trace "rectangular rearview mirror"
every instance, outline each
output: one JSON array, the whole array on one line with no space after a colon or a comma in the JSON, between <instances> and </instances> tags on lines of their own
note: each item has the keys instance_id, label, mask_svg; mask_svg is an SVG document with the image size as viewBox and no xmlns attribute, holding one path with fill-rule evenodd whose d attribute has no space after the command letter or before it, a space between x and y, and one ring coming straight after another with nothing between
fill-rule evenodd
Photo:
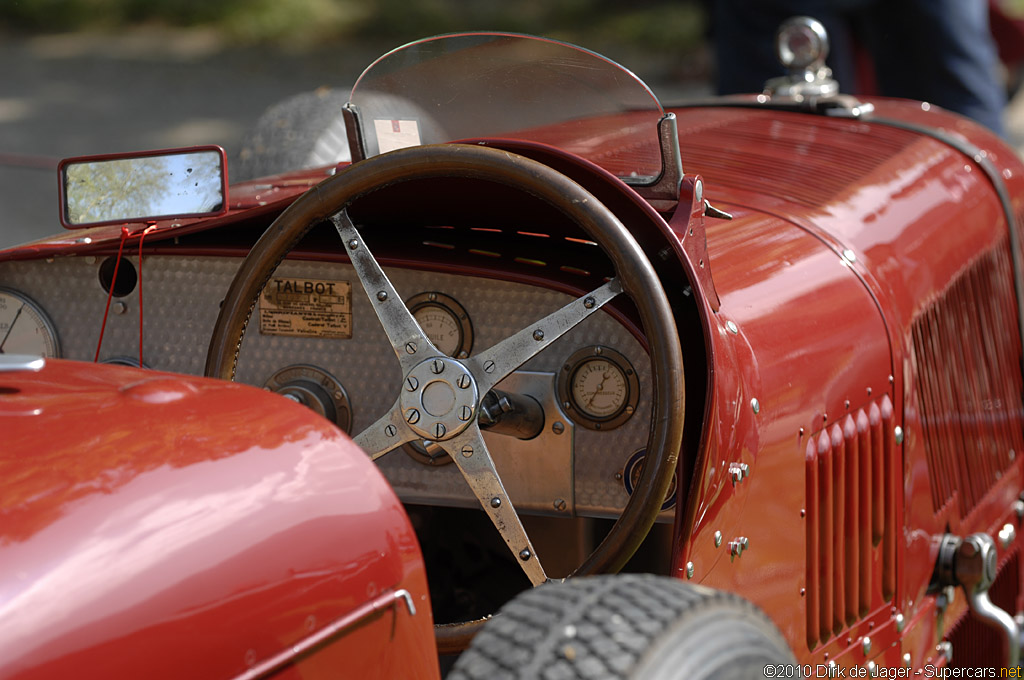
<instances>
[{"instance_id":1,"label":"rectangular rearview mirror","mask_svg":"<svg viewBox=\"0 0 1024 680\"><path fill-rule=\"evenodd\" d=\"M72 229L108 224L117 224L221 215L227 211L227 180L225 151L217 145L188 148L72 158L62 161L58 166L62 226Z\"/></svg>"}]
</instances>

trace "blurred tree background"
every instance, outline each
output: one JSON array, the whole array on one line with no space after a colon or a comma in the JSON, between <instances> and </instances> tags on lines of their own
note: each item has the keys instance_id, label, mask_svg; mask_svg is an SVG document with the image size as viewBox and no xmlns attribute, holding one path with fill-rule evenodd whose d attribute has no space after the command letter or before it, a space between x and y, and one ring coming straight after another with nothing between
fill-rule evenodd
<instances>
[{"instance_id":1,"label":"blurred tree background","mask_svg":"<svg viewBox=\"0 0 1024 680\"><path fill-rule=\"evenodd\" d=\"M700 46L705 30L705 14L701 0L526 0L502 3L491 0L16 0L0 1L0 26L19 31L47 32L87 30L119 30L136 25L157 24L178 27L213 27L228 42L239 45L265 45L293 49L346 40L408 40L437 33L467 30L499 30L540 34L597 48L616 45L684 57Z\"/></svg>"},{"instance_id":2,"label":"blurred tree background","mask_svg":"<svg viewBox=\"0 0 1024 680\"><path fill-rule=\"evenodd\" d=\"M705 47L705 0L275 0L0 0L0 60L6 67L0 82L0 204L7 221L0 233L0 246L23 242L52 232L56 223L54 167L59 157L217 143L227 149L230 167L238 170L246 134L269 107L303 93L344 99L359 73L379 55L404 43L435 34L471 30L495 30L537 34L578 44L624 64L647 82L664 102L680 101L706 85L709 71Z\"/></svg>"}]
</instances>

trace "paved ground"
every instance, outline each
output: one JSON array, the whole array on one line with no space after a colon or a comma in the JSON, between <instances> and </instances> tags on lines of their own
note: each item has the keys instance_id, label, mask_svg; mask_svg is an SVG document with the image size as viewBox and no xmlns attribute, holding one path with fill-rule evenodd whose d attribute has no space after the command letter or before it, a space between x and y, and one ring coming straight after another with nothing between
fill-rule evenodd
<instances>
[{"instance_id":1,"label":"paved ground","mask_svg":"<svg viewBox=\"0 0 1024 680\"><path fill-rule=\"evenodd\" d=\"M36 238L58 230L55 165L46 161L79 155L216 143L236 154L242 134L268 106L291 95L321 87L350 87L360 72L384 47L339 48L311 53L274 53L253 49L224 49L213 34L205 32L167 32L152 30L119 37L74 34L29 38L0 34L0 145L0 247Z\"/></svg>"},{"instance_id":2,"label":"paved ground","mask_svg":"<svg viewBox=\"0 0 1024 680\"><path fill-rule=\"evenodd\" d=\"M392 45L340 45L304 53L285 53L254 49L226 49L211 32L151 29L120 37L80 34L33 37L0 34L0 149L0 248L30 240L58 231L55 160L68 156L215 143L226 147L230 159L237 152L242 135L268 106L291 95L324 86L349 88L363 68ZM624 60L665 99L706 92L703 84L671 82L664 79L665 67L649 59ZM1008 109L1010 129L1020 148L1024 140L1024 98L1018 98Z\"/></svg>"}]
</instances>

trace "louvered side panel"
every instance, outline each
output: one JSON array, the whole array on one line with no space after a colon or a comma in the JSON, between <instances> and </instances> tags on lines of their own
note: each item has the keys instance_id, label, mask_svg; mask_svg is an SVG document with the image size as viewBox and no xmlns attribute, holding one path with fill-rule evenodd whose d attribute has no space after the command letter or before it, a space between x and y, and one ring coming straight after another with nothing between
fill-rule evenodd
<instances>
[{"instance_id":1,"label":"louvered side panel","mask_svg":"<svg viewBox=\"0 0 1024 680\"><path fill-rule=\"evenodd\" d=\"M895 444L895 425L893 405L887 394L882 399L879 407L881 423L879 436L882 442L881 455L885 472L883 482L883 524L884 530L882 540L882 596L886 601L895 598L897 573L896 558L897 525L903 526L897 515L899 493L902 477L902 461Z\"/></svg>"},{"instance_id":2,"label":"louvered side panel","mask_svg":"<svg viewBox=\"0 0 1024 680\"><path fill-rule=\"evenodd\" d=\"M844 474L846 505L845 509L846 515L844 526L845 560L844 566L845 578L845 622L848 626L857 620L859 609L861 584L859 575L860 557L860 538L863 519L860 508L863 501L860 495L859 473L860 467L860 449L856 426L852 417L848 415L843 421L841 433L845 448L846 464Z\"/></svg>"},{"instance_id":3,"label":"louvered side panel","mask_svg":"<svg viewBox=\"0 0 1024 680\"><path fill-rule=\"evenodd\" d=\"M821 514L818 522L819 530L819 543L821 550L819 569L821 585L819 627L822 641L831 638L832 630L834 594L834 545L832 536L834 529L834 512L832 483L833 479L833 460L830 437L827 432L822 432L818 438L817 454L818 458L818 486L817 490L818 508Z\"/></svg>"},{"instance_id":4,"label":"louvered side panel","mask_svg":"<svg viewBox=\"0 0 1024 680\"><path fill-rule=\"evenodd\" d=\"M808 648L813 650L819 639L820 629L820 597L822 588L821 569L822 557L821 553L820 532L821 515L818 492L819 482L819 458L817 454L817 443L814 438L810 438L807 444L805 456L806 540L806 610L807 622L806 627Z\"/></svg>"},{"instance_id":5,"label":"louvered side panel","mask_svg":"<svg viewBox=\"0 0 1024 680\"><path fill-rule=\"evenodd\" d=\"M890 399L886 396L811 437L805 451L807 542L807 638L810 649L838 635L870 611L877 598L891 599L895 588L896 494L899 488L896 448L892 438L893 411ZM874 569L881 563L881 579L876 580Z\"/></svg>"},{"instance_id":6,"label":"louvered side panel","mask_svg":"<svg viewBox=\"0 0 1024 680\"><path fill-rule=\"evenodd\" d=\"M842 431L838 426L833 426L829 432L832 460L832 476L833 514L832 527L834 571L833 598L833 619L832 626L834 634L839 634L846 626L845 611L846 572L845 568L846 506L845 462L846 458L845 443Z\"/></svg>"},{"instance_id":7,"label":"louvered side panel","mask_svg":"<svg viewBox=\"0 0 1024 680\"><path fill-rule=\"evenodd\" d=\"M855 426L859 452L858 469L859 518L858 525L858 559L855 572L859 574L859 587L857 611L858 615L863 616L867 614L870 608L870 592L872 583L871 558L873 525L871 508L873 503L871 461L872 440L871 418L862 410L856 414Z\"/></svg>"},{"instance_id":8,"label":"louvered side panel","mask_svg":"<svg viewBox=\"0 0 1024 680\"><path fill-rule=\"evenodd\" d=\"M912 347L910 357L915 374L923 440L928 463L933 507L936 514L956 498L961 518L968 514L1009 467L1024 445L1020 417L1022 408L1020 367L1017 359L1020 349L1008 250L1004 243L963 271L932 304L915 318L911 330Z\"/></svg>"}]
</instances>

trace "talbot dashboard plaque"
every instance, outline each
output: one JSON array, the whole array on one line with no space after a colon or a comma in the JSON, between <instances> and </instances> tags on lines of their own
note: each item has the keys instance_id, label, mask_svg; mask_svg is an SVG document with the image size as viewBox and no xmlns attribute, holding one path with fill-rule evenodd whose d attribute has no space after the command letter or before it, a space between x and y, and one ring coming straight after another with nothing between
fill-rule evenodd
<instances>
[{"instance_id":1,"label":"talbot dashboard plaque","mask_svg":"<svg viewBox=\"0 0 1024 680\"><path fill-rule=\"evenodd\" d=\"M349 339L352 335L351 283L347 281L336 281L313 279L283 278L272 278L261 293L259 318L261 333L267 335Z\"/></svg>"}]
</instances>

